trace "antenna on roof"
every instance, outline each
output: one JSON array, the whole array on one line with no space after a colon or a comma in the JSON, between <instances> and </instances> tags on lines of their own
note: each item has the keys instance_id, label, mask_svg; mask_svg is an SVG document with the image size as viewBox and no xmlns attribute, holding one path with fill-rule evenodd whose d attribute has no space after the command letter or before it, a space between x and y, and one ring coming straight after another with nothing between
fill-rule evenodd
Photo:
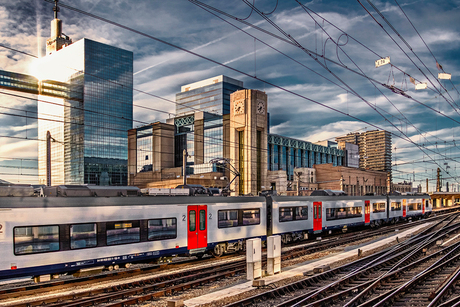
<instances>
[{"instance_id":1,"label":"antenna on roof","mask_svg":"<svg viewBox=\"0 0 460 307\"><path fill-rule=\"evenodd\" d=\"M58 1L60 0L54 0L55 4L55 6L53 8L54 14L54 18L57 19L58 19L58 13L60 10L58 6Z\"/></svg>"}]
</instances>

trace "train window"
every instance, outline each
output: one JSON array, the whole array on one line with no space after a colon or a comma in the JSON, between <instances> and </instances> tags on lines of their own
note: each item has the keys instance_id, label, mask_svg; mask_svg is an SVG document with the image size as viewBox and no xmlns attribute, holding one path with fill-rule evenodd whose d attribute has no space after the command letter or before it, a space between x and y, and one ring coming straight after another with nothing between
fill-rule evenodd
<instances>
[{"instance_id":1,"label":"train window","mask_svg":"<svg viewBox=\"0 0 460 307\"><path fill-rule=\"evenodd\" d=\"M317 209L318 207L318 219L319 219L323 218L321 217L322 213L322 206L320 205L318 205Z\"/></svg>"},{"instance_id":2,"label":"train window","mask_svg":"<svg viewBox=\"0 0 460 307\"><path fill-rule=\"evenodd\" d=\"M291 207L286 207L282 208L279 208L279 222L293 221L293 208Z\"/></svg>"},{"instance_id":3,"label":"train window","mask_svg":"<svg viewBox=\"0 0 460 307\"><path fill-rule=\"evenodd\" d=\"M227 210L225 211L221 210L219 211L218 212L218 228L221 228L234 227L238 226L238 210Z\"/></svg>"},{"instance_id":4,"label":"train window","mask_svg":"<svg viewBox=\"0 0 460 307\"><path fill-rule=\"evenodd\" d=\"M57 251L60 249L59 240L59 226L43 226L21 227L14 227L14 251L15 255L31 254L38 253Z\"/></svg>"},{"instance_id":5,"label":"train window","mask_svg":"<svg viewBox=\"0 0 460 307\"><path fill-rule=\"evenodd\" d=\"M205 210L200 210L199 213L199 226L200 224L199 229L201 230L205 230L206 228L206 214Z\"/></svg>"},{"instance_id":6,"label":"train window","mask_svg":"<svg viewBox=\"0 0 460 307\"><path fill-rule=\"evenodd\" d=\"M422 204L420 203L409 203L408 205L408 209L409 211L422 210Z\"/></svg>"},{"instance_id":7,"label":"train window","mask_svg":"<svg viewBox=\"0 0 460 307\"><path fill-rule=\"evenodd\" d=\"M338 219L347 218L347 209L349 208L337 208L336 213Z\"/></svg>"},{"instance_id":8,"label":"train window","mask_svg":"<svg viewBox=\"0 0 460 307\"><path fill-rule=\"evenodd\" d=\"M307 220L308 218L308 207L295 207L295 220Z\"/></svg>"},{"instance_id":9,"label":"train window","mask_svg":"<svg viewBox=\"0 0 460 307\"><path fill-rule=\"evenodd\" d=\"M106 231L107 245L113 245L140 242L140 221L122 221L120 222L108 222L106 225Z\"/></svg>"},{"instance_id":10,"label":"train window","mask_svg":"<svg viewBox=\"0 0 460 307\"><path fill-rule=\"evenodd\" d=\"M196 212L195 210L191 210L189 213L189 231L196 231Z\"/></svg>"},{"instance_id":11,"label":"train window","mask_svg":"<svg viewBox=\"0 0 460 307\"><path fill-rule=\"evenodd\" d=\"M71 249L88 248L97 246L97 230L95 222L90 224L78 224L70 225L70 237Z\"/></svg>"},{"instance_id":12,"label":"train window","mask_svg":"<svg viewBox=\"0 0 460 307\"><path fill-rule=\"evenodd\" d=\"M254 209L252 210L243 210L242 219L243 217L243 225L255 225L260 224L260 210L258 209Z\"/></svg>"},{"instance_id":13,"label":"train window","mask_svg":"<svg viewBox=\"0 0 460 307\"><path fill-rule=\"evenodd\" d=\"M429 200L426 200L426 208L430 207L429 206Z\"/></svg>"},{"instance_id":14,"label":"train window","mask_svg":"<svg viewBox=\"0 0 460 307\"><path fill-rule=\"evenodd\" d=\"M386 204L382 202L380 203L373 203L373 213L385 212L385 208Z\"/></svg>"},{"instance_id":15,"label":"train window","mask_svg":"<svg viewBox=\"0 0 460 307\"><path fill-rule=\"evenodd\" d=\"M391 211L400 211L402 207L401 204L401 202L392 202L391 205Z\"/></svg>"},{"instance_id":16,"label":"train window","mask_svg":"<svg viewBox=\"0 0 460 307\"><path fill-rule=\"evenodd\" d=\"M348 207L347 210L347 218L363 217L362 216L362 207L360 206L356 207Z\"/></svg>"},{"instance_id":17,"label":"train window","mask_svg":"<svg viewBox=\"0 0 460 307\"><path fill-rule=\"evenodd\" d=\"M361 205L356 207L336 208L326 208L326 220L343 219L351 218L362 217L362 209Z\"/></svg>"},{"instance_id":18,"label":"train window","mask_svg":"<svg viewBox=\"0 0 460 307\"><path fill-rule=\"evenodd\" d=\"M148 240L158 240L173 239L177 237L177 222L176 218L164 218L160 219L148 220Z\"/></svg>"},{"instance_id":19,"label":"train window","mask_svg":"<svg viewBox=\"0 0 460 307\"><path fill-rule=\"evenodd\" d=\"M326 220L332 220L336 219L336 209L334 208L326 208ZM315 214L316 216L316 212L315 210Z\"/></svg>"}]
</instances>

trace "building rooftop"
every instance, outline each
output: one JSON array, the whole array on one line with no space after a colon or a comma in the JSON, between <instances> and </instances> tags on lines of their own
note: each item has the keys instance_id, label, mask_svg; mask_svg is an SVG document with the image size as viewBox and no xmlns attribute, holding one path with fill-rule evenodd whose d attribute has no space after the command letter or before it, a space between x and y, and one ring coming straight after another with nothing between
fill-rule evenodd
<instances>
[{"instance_id":1,"label":"building rooftop","mask_svg":"<svg viewBox=\"0 0 460 307\"><path fill-rule=\"evenodd\" d=\"M243 87L243 82L223 75L219 75L221 76L218 76L203 80L189 84L182 86L181 87L181 92L184 92L192 90L198 88L210 85L217 83L224 82L236 85L237 86Z\"/></svg>"}]
</instances>

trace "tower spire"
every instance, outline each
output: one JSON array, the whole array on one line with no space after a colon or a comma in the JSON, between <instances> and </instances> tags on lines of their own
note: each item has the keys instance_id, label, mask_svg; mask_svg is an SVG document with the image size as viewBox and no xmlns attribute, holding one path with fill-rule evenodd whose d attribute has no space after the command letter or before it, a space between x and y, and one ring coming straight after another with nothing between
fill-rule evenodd
<instances>
[{"instance_id":1,"label":"tower spire","mask_svg":"<svg viewBox=\"0 0 460 307\"><path fill-rule=\"evenodd\" d=\"M54 15L54 19L58 19L58 13L60 10L58 6L58 1L60 0L54 0L55 4L54 8L53 6Z\"/></svg>"},{"instance_id":2,"label":"tower spire","mask_svg":"<svg viewBox=\"0 0 460 307\"><path fill-rule=\"evenodd\" d=\"M46 51L47 49L47 54L51 54L51 53L59 50L66 46L71 45L72 41L69 37L62 33L62 21L58 17L58 12L61 10L58 6L58 0L54 0L54 5L53 9L54 13L54 18L51 22L51 35L47 42Z\"/></svg>"}]
</instances>

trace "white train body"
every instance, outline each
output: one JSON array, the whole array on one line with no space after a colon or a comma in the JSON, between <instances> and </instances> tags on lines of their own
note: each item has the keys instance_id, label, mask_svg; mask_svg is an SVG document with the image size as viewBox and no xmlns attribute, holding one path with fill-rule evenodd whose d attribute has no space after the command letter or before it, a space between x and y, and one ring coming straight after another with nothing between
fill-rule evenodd
<instances>
[{"instance_id":1,"label":"white train body","mask_svg":"<svg viewBox=\"0 0 460 307\"><path fill-rule=\"evenodd\" d=\"M383 223L428 215L433 208L427 196L369 196L358 197L344 196L295 197L139 197L0 197L0 279L77 271L88 267L118 265L127 263L152 261L176 255L195 255L199 257L207 253L219 256L226 253L245 249L245 240L252 238L266 239L269 235L281 235L284 242L306 239L312 234L355 226L377 226Z\"/></svg>"}]
</instances>

